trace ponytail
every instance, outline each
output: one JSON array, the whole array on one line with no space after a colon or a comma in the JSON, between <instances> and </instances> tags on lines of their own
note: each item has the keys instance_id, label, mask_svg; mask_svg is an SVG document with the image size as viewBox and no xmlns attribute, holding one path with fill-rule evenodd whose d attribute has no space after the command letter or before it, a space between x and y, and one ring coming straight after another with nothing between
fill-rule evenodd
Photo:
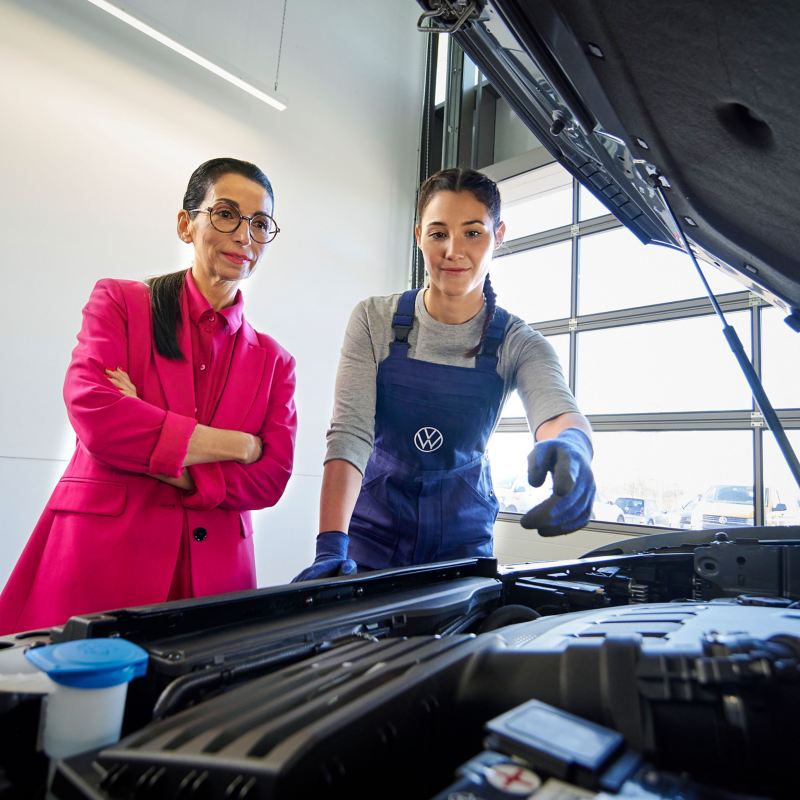
<instances>
[{"instance_id":1,"label":"ponytail","mask_svg":"<svg viewBox=\"0 0 800 800\"><path fill-rule=\"evenodd\" d=\"M484 280L483 291L485 300L486 316L483 325L479 342L470 350L465 354L469 357L477 356L480 352L483 345L486 334L494 318L497 306L496 295L490 280L488 272Z\"/></svg>"},{"instance_id":2,"label":"ponytail","mask_svg":"<svg viewBox=\"0 0 800 800\"><path fill-rule=\"evenodd\" d=\"M180 348L178 341L177 333L182 321L181 316L181 294L184 286L186 270L150 278L146 282L150 289L154 345L158 353L164 357L174 360L184 360L185 357Z\"/></svg>"}]
</instances>

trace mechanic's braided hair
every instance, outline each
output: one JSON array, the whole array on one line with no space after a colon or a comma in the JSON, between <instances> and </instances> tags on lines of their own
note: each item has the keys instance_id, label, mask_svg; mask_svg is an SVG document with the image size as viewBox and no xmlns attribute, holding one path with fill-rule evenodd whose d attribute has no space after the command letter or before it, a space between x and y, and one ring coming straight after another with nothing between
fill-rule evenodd
<instances>
[{"instance_id":1,"label":"mechanic's braided hair","mask_svg":"<svg viewBox=\"0 0 800 800\"><path fill-rule=\"evenodd\" d=\"M496 309L496 294L491 283L488 272L484 280L483 291L485 300L486 312L486 316L483 325L480 339L476 346L467 352L469 357L477 356L481 349L488 329L494 317Z\"/></svg>"},{"instance_id":2,"label":"mechanic's braided hair","mask_svg":"<svg viewBox=\"0 0 800 800\"><path fill-rule=\"evenodd\" d=\"M177 334L181 321L180 300L184 285L186 270L150 278L146 282L150 289L154 345L159 354L172 360L181 360L185 358L179 346ZM211 185L225 174L238 174L262 186L267 192L274 207L274 193L269 179L255 164L229 157L211 159L202 164L191 174L183 200L182 208L187 211L200 207ZM189 215L193 220L199 212L193 211Z\"/></svg>"},{"instance_id":3,"label":"mechanic's braided hair","mask_svg":"<svg viewBox=\"0 0 800 800\"><path fill-rule=\"evenodd\" d=\"M417 218L421 221L423 213L433 196L442 191L450 191L454 192L469 191L487 208L495 233L501 222L500 214L501 204L499 191L495 182L482 173L471 169L457 168L450 168L439 171L428 178L419 189L417 205ZM483 286L486 308L486 315L479 342L465 355L474 357L480 352L488 329L494 317L496 309L496 297L488 273Z\"/></svg>"}]
</instances>

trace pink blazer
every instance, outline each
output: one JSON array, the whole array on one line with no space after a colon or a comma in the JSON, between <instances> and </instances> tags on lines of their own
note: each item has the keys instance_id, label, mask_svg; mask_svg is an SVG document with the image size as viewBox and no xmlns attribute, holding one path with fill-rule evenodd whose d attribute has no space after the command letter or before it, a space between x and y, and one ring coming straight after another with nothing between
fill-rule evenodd
<instances>
[{"instance_id":1,"label":"pink blazer","mask_svg":"<svg viewBox=\"0 0 800 800\"><path fill-rule=\"evenodd\" d=\"M197 491L188 494L152 477L148 473L178 476L196 423L190 328L184 323L178 334L185 361L164 359L153 348L149 290L140 282L105 279L97 283L83 312L83 323L65 380L64 397L77 440L75 453L52 494L0 598L0 634L62 624L70 615L165 601L171 583L185 526L189 531L192 582L195 596L255 588L255 573L250 510L273 506L281 496L291 473L296 429L294 359L275 340L243 322L233 351L229 376L211 426L259 434L264 443L262 459L249 466L220 462L189 467ZM104 368L125 368L137 389L137 398L123 396L106 378ZM184 293L182 320L190 319Z\"/></svg>"}]
</instances>

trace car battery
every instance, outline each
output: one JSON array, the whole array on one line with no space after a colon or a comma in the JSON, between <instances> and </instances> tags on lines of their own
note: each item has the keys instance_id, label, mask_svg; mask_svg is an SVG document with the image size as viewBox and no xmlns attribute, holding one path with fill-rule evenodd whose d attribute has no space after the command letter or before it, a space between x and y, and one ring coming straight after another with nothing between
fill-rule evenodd
<instances>
[{"instance_id":1,"label":"car battery","mask_svg":"<svg viewBox=\"0 0 800 800\"><path fill-rule=\"evenodd\" d=\"M465 800L471 798L486 800L516 796L544 800L576 800L613 796L641 765L640 755L628 750L622 734L533 699L513 709L487 723L486 750L462 766L454 783L437 796L434 800Z\"/></svg>"}]
</instances>

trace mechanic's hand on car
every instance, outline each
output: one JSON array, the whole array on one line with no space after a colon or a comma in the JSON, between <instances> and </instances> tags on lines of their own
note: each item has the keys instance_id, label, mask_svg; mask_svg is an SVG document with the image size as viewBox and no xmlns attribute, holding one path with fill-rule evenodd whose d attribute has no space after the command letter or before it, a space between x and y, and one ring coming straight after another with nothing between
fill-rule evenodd
<instances>
[{"instance_id":1,"label":"mechanic's hand on car","mask_svg":"<svg viewBox=\"0 0 800 800\"><path fill-rule=\"evenodd\" d=\"M528 479L531 486L538 487L543 484L548 472L553 475L553 493L551 497L534 507L521 518L520 523L525 529L536 529L541 536L553 536L575 531L586 525L590 518L596 489L590 464L593 454L591 442L588 436L577 428L567 428L554 438L538 442L528 457Z\"/></svg>"},{"instance_id":2,"label":"mechanic's hand on car","mask_svg":"<svg viewBox=\"0 0 800 800\"><path fill-rule=\"evenodd\" d=\"M315 561L294 578L291 582L297 582L341 575L350 575L356 573L357 565L354 560L347 558L347 553L349 538L345 533L338 531L329 531L318 534L317 540Z\"/></svg>"}]
</instances>

